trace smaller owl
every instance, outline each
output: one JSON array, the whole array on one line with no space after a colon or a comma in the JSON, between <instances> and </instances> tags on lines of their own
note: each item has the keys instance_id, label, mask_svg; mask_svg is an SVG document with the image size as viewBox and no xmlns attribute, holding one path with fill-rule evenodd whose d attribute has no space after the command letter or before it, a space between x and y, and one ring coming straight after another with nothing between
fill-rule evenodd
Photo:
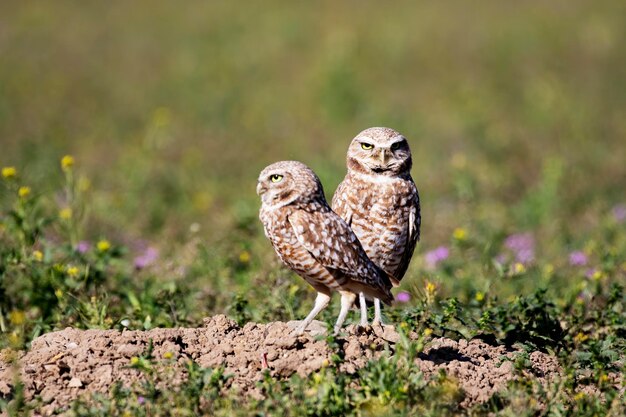
<instances>
[{"instance_id":1,"label":"smaller owl","mask_svg":"<svg viewBox=\"0 0 626 417\"><path fill-rule=\"evenodd\" d=\"M334 329L336 334L340 329L349 309L353 304L357 294L362 293L369 299L380 299L388 305L393 301L390 278L369 259L359 241L345 221L332 211L325 198L322 186L316 174L304 164L294 161L281 161L267 167L259 174L257 192L261 198L260 219L263 224L265 233L283 263L307 281L318 293L314 307L295 332L301 334L318 313L328 305L332 291L338 291L341 295L341 310Z\"/></svg>"},{"instance_id":2,"label":"smaller owl","mask_svg":"<svg viewBox=\"0 0 626 417\"><path fill-rule=\"evenodd\" d=\"M357 236L370 259L392 277L392 284L397 285L406 272L420 234L421 219L419 193L411 176L412 156L407 139L394 129L380 127L365 129L352 140L347 153L347 175L335 192L332 202L332 209L347 222ZM361 312L361 325L367 324L367 313L364 300L360 298ZM374 324L381 321L380 303L375 299L375 313Z\"/></svg>"}]
</instances>

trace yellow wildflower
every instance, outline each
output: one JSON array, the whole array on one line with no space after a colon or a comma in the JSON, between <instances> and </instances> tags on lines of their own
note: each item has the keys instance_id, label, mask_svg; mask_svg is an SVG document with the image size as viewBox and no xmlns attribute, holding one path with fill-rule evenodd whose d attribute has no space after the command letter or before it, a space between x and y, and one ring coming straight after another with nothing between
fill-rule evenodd
<instances>
[{"instance_id":1,"label":"yellow wildflower","mask_svg":"<svg viewBox=\"0 0 626 417\"><path fill-rule=\"evenodd\" d=\"M214 199L212 194L206 191L199 191L193 195L192 200L193 207L198 211L205 211L210 208L212 204Z\"/></svg>"},{"instance_id":2,"label":"yellow wildflower","mask_svg":"<svg viewBox=\"0 0 626 417\"><path fill-rule=\"evenodd\" d=\"M62 157L61 162L61 166L63 170L64 171L69 171L74 165L75 161L73 156L69 155L66 155Z\"/></svg>"},{"instance_id":3,"label":"yellow wildflower","mask_svg":"<svg viewBox=\"0 0 626 417\"><path fill-rule=\"evenodd\" d=\"M288 295L291 297L295 296L296 294L299 291L300 287L294 284L295 285L291 285L288 292Z\"/></svg>"},{"instance_id":4,"label":"yellow wildflower","mask_svg":"<svg viewBox=\"0 0 626 417\"><path fill-rule=\"evenodd\" d=\"M9 343L14 347L19 347L21 343L21 340L17 332L16 333L15 331L11 333L9 337Z\"/></svg>"},{"instance_id":5,"label":"yellow wildflower","mask_svg":"<svg viewBox=\"0 0 626 417\"><path fill-rule=\"evenodd\" d=\"M609 382L609 376L606 374L602 374L599 379L600 384L601 383L605 383Z\"/></svg>"},{"instance_id":6,"label":"yellow wildflower","mask_svg":"<svg viewBox=\"0 0 626 417\"><path fill-rule=\"evenodd\" d=\"M63 291L60 289L56 289L55 292L55 296L60 299L61 298L63 297Z\"/></svg>"},{"instance_id":7,"label":"yellow wildflower","mask_svg":"<svg viewBox=\"0 0 626 417\"><path fill-rule=\"evenodd\" d=\"M467 239L467 231L463 228L456 228L453 232L453 238L459 241L463 241Z\"/></svg>"},{"instance_id":8,"label":"yellow wildflower","mask_svg":"<svg viewBox=\"0 0 626 417\"><path fill-rule=\"evenodd\" d=\"M423 335L427 337L431 335L432 335L433 331L431 328L426 328L423 333L425 334Z\"/></svg>"},{"instance_id":9,"label":"yellow wildflower","mask_svg":"<svg viewBox=\"0 0 626 417\"><path fill-rule=\"evenodd\" d=\"M581 343L585 341L589 338L587 335L582 332L580 332L575 335L574 340L577 343Z\"/></svg>"},{"instance_id":10,"label":"yellow wildflower","mask_svg":"<svg viewBox=\"0 0 626 417\"><path fill-rule=\"evenodd\" d=\"M78 181L78 189L82 192L88 191L91 187L91 182L88 178L82 177L80 177Z\"/></svg>"},{"instance_id":11,"label":"yellow wildflower","mask_svg":"<svg viewBox=\"0 0 626 417\"><path fill-rule=\"evenodd\" d=\"M550 276L554 273L554 266L551 264L549 263L545 265L543 269L544 275L549 277Z\"/></svg>"},{"instance_id":12,"label":"yellow wildflower","mask_svg":"<svg viewBox=\"0 0 626 417\"><path fill-rule=\"evenodd\" d=\"M317 384L321 383L323 379L321 375L319 373L315 373L313 376L313 381Z\"/></svg>"},{"instance_id":13,"label":"yellow wildflower","mask_svg":"<svg viewBox=\"0 0 626 417\"><path fill-rule=\"evenodd\" d=\"M594 240L589 240L585 245L583 251L588 255L592 255L596 249L597 247L597 242Z\"/></svg>"},{"instance_id":14,"label":"yellow wildflower","mask_svg":"<svg viewBox=\"0 0 626 417\"><path fill-rule=\"evenodd\" d=\"M31 191L31 188L27 186L21 186L18 190L18 195L20 198L24 198L30 195Z\"/></svg>"},{"instance_id":15,"label":"yellow wildflower","mask_svg":"<svg viewBox=\"0 0 626 417\"><path fill-rule=\"evenodd\" d=\"M526 272L526 268L522 263L518 262L513 265L513 272L515 275L519 275L524 273Z\"/></svg>"},{"instance_id":16,"label":"yellow wildflower","mask_svg":"<svg viewBox=\"0 0 626 417\"><path fill-rule=\"evenodd\" d=\"M580 401L585 398L585 393L583 392L579 392L574 396L574 400L576 401Z\"/></svg>"},{"instance_id":17,"label":"yellow wildflower","mask_svg":"<svg viewBox=\"0 0 626 417\"><path fill-rule=\"evenodd\" d=\"M71 208L67 207L62 209L59 211L59 217L64 220L68 220L72 218L73 213Z\"/></svg>"},{"instance_id":18,"label":"yellow wildflower","mask_svg":"<svg viewBox=\"0 0 626 417\"><path fill-rule=\"evenodd\" d=\"M604 273L601 271L599 270L595 270L592 275L592 279L593 279L597 281L601 280L604 276Z\"/></svg>"},{"instance_id":19,"label":"yellow wildflower","mask_svg":"<svg viewBox=\"0 0 626 417\"><path fill-rule=\"evenodd\" d=\"M17 175L17 171L15 167L11 166L7 167L3 167L1 171L2 177L7 179L16 177Z\"/></svg>"},{"instance_id":20,"label":"yellow wildflower","mask_svg":"<svg viewBox=\"0 0 626 417\"><path fill-rule=\"evenodd\" d=\"M67 272L70 277L74 277L78 276L80 271L78 267L74 266L68 266L67 268Z\"/></svg>"},{"instance_id":21,"label":"yellow wildflower","mask_svg":"<svg viewBox=\"0 0 626 417\"><path fill-rule=\"evenodd\" d=\"M19 310L14 310L9 313L9 319L11 323L15 326L18 326L23 324L25 320L25 313Z\"/></svg>"},{"instance_id":22,"label":"yellow wildflower","mask_svg":"<svg viewBox=\"0 0 626 417\"><path fill-rule=\"evenodd\" d=\"M426 290L428 294L434 294L434 293L436 290L436 285L433 283L429 281L428 281L426 285Z\"/></svg>"},{"instance_id":23,"label":"yellow wildflower","mask_svg":"<svg viewBox=\"0 0 626 417\"><path fill-rule=\"evenodd\" d=\"M249 252L245 250L239 254L239 261L242 263L247 263L249 262L251 257Z\"/></svg>"},{"instance_id":24,"label":"yellow wildflower","mask_svg":"<svg viewBox=\"0 0 626 417\"><path fill-rule=\"evenodd\" d=\"M105 252L109 250L111 246L110 242L108 240L102 239L97 244L97 249L101 252Z\"/></svg>"},{"instance_id":25,"label":"yellow wildflower","mask_svg":"<svg viewBox=\"0 0 626 417\"><path fill-rule=\"evenodd\" d=\"M32 256L33 254L33 259L38 262L41 262L43 259L43 254L41 251L37 250L34 250Z\"/></svg>"},{"instance_id":26,"label":"yellow wildflower","mask_svg":"<svg viewBox=\"0 0 626 417\"><path fill-rule=\"evenodd\" d=\"M479 291L475 295L475 299L477 302L481 302L483 301L485 296L484 293L483 293Z\"/></svg>"},{"instance_id":27,"label":"yellow wildflower","mask_svg":"<svg viewBox=\"0 0 626 417\"><path fill-rule=\"evenodd\" d=\"M166 359L172 359L174 355L173 354L172 352L168 351L169 352L165 352L163 356L165 360Z\"/></svg>"},{"instance_id":28,"label":"yellow wildflower","mask_svg":"<svg viewBox=\"0 0 626 417\"><path fill-rule=\"evenodd\" d=\"M137 365L139 362L140 361L138 357L134 356L132 358L131 356L130 363L132 365Z\"/></svg>"}]
</instances>

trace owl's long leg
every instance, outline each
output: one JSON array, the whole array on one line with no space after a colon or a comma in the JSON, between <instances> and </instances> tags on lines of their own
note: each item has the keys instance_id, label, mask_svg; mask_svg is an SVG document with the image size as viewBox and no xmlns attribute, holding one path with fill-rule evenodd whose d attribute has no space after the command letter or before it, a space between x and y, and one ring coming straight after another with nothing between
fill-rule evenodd
<instances>
[{"instance_id":1,"label":"owl's long leg","mask_svg":"<svg viewBox=\"0 0 626 417\"><path fill-rule=\"evenodd\" d=\"M366 300L363 292L362 292L360 293L359 294L359 299L361 316L360 325L364 327L368 325L367 313L367 309Z\"/></svg>"},{"instance_id":2,"label":"owl's long leg","mask_svg":"<svg viewBox=\"0 0 626 417\"><path fill-rule=\"evenodd\" d=\"M334 334L338 334L346 318L348 312L350 308L353 304L356 298L356 294L350 292L344 291L340 291L341 297L341 310L334 328Z\"/></svg>"},{"instance_id":3,"label":"owl's long leg","mask_svg":"<svg viewBox=\"0 0 626 417\"><path fill-rule=\"evenodd\" d=\"M317 315L322 310L329 304L331 298L330 295L320 292L318 292L313 309L310 312L300 325L296 328L295 333L297 335L303 334L307 327L310 323Z\"/></svg>"},{"instance_id":4,"label":"owl's long leg","mask_svg":"<svg viewBox=\"0 0 626 417\"><path fill-rule=\"evenodd\" d=\"M375 312L375 316L373 321L372 324L375 325L381 325L382 323L381 310L381 303L379 299L375 297L374 302Z\"/></svg>"}]
</instances>

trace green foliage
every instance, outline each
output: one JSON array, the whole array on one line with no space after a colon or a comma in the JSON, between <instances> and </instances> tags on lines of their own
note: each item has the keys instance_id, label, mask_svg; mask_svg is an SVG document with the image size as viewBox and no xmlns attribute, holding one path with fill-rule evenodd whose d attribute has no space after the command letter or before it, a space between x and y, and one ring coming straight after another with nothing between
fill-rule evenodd
<instances>
[{"instance_id":1,"label":"green foliage","mask_svg":"<svg viewBox=\"0 0 626 417\"><path fill-rule=\"evenodd\" d=\"M497 306L483 311L479 322L481 331L488 334L495 334L498 339L509 345L516 343L526 343L538 348L548 348L558 346L562 339L563 333L555 305L547 299L545 290L540 290L527 297L517 297L513 303L502 306Z\"/></svg>"}]
</instances>

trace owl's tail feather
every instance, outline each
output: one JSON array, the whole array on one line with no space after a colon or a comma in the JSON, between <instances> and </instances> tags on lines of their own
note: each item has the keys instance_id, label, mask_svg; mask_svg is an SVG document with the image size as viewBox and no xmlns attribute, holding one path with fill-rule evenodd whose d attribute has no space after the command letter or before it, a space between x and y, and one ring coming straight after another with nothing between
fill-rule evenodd
<instances>
[{"instance_id":1,"label":"owl's tail feather","mask_svg":"<svg viewBox=\"0 0 626 417\"><path fill-rule=\"evenodd\" d=\"M385 273L387 276L390 283L392 287L398 287L400 284L400 280L393 276L393 275L386 273Z\"/></svg>"}]
</instances>

